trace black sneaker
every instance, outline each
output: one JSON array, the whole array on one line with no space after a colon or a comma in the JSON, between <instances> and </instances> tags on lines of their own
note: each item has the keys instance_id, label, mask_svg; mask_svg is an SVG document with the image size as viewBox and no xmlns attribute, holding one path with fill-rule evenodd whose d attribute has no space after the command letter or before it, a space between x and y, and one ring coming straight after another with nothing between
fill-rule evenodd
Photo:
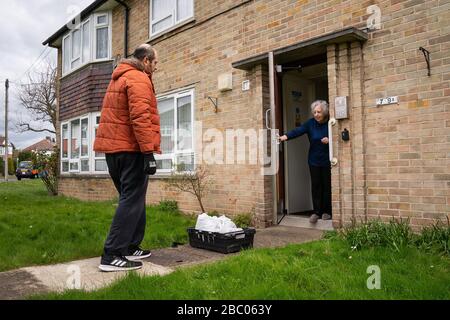
<instances>
[{"instance_id":1,"label":"black sneaker","mask_svg":"<svg viewBox=\"0 0 450 320\"><path fill-rule=\"evenodd\" d=\"M106 272L123 271L137 270L138 269L142 268L143 264L142 262L136 261L131 261L126 258L127 257L119 256L114 256L110 258L104 257L102 255L101 261L101 265L100 263L99 269Z\"/></svg>"},{"instance_id":2,"label":"black sneaker","mask_svg":"<svg viewBox=\"0 0 450 320\"><path fill-rule=\"evenodd\" d=\"M133 261L139 260L147 258L151 256L151 251L149 250L144 250L138 247L137 247L133 249L130 249L129 253L130 254L124 257L128 259L128 260Z\"/></svg>"}]
</instances>

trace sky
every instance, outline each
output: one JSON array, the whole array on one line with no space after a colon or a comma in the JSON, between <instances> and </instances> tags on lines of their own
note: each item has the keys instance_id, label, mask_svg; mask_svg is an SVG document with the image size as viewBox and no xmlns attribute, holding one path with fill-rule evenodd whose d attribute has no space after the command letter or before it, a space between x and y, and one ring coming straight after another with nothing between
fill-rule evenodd
<instances>
[{"instance_id":1,"label":"sky","mask_svg":"<svg viewBox=\"0 0 450 320\"><path fill-rule=\"evenodd\" d=\"M76 10L82 10L94 1L92 0L1 0L0 6L0 135L4 137L5 131L5 78L10 80L8 116L8 132L9 140L18 148L22 149L51 135L47 132L39 133L30 132L24 133L19 133L16 128L17 121L31 121L27 112L21 105L17 97L18 85L27 81L26 71L32 73L41 69L49 61L56 64L56 49L43 47L42 43L73 17ZM41 127L41 123L34 124Z\"/></svg>"}]
</instances>

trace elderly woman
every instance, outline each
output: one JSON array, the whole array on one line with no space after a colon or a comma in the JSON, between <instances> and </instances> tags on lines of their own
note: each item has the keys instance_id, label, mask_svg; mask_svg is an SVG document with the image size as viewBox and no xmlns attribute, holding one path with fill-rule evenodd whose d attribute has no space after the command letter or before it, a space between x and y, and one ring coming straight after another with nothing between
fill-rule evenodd
<instances>
[{"instance_id":1,"label":"elderly woman","mask_svg":"<svg viewBox=\"0 0 450 320\"><path fill-rule=\"evenodd\" d=\"M328 102L321 100L317 100L311 104L311 111L314 116L302 125L285 134L278 139L281 141L285 141L293 139L307 133L310 144L308 156L308 160L310 171L312 190L313 207L314 211L310 218L310 223L316 223L320 217L324 220L331 220L331 167L329 159L328 132L328 125L329 113Z\"/></svg>"}]
</instances>

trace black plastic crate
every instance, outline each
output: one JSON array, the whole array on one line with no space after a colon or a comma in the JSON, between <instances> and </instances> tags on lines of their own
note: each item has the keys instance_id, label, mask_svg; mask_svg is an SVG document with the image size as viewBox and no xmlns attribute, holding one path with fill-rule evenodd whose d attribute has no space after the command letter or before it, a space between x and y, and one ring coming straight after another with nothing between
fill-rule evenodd
<instances>
[{"instance_id":1,"label":"black plastic crate","mask_svg":"<svg viewBox=\"0 0 450 320\"><path fill-rule=\"evenodd\" d=\"M193 247L215 251L223 253L231 253L240 251L241 249L252 248L253 246L254 233L256 232L254 228L245 228L241 231L236 232L224 233L209 232L195 229L196 228L188 228L189 240L190 245Z\"/></svg>"}]
</instances>

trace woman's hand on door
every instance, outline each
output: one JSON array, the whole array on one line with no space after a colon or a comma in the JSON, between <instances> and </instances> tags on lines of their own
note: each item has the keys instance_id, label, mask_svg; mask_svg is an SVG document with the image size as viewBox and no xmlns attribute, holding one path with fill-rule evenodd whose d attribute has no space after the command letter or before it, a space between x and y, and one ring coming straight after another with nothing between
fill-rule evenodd
<instances>
[{"instance_id":1,"label":"woman's hand on door","mask_svg":"<svg viewBox=\"0 0 450 320\"><path fill-rule=\"evenodd\" d=\"M286 135L282 135L284 136L281 136L278 138L280 142L282 142L288 140L288 137Z\"/></svg>"}]
</instances>

